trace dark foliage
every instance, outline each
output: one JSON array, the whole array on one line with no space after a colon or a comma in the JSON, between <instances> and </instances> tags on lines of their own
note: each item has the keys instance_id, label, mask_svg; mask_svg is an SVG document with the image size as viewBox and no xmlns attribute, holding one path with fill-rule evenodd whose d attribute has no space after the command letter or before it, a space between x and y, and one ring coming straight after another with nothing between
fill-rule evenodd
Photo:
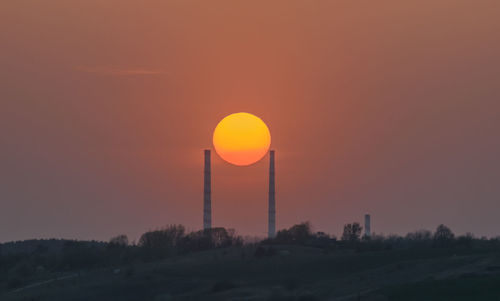
<instances>
[{"instance_id":1,"label":"dark foliage","mask_svg":"<svg viewBox=\"0 0 500 301\"><path fill-rule=\"evenodd\" d=\"M128 237L125 235L118 235L118 236L111 238L109 242L109 247L120 247L118 248L127 247L129 244Z\"/></svg>"},{"instance_id":2,"label":"dark foliage","mask_svg":"<svg viewBox=\"0 0 500 301\"><path fill-rule=\"evenodd\" d=\"M437 227L435 234L434 232L434 234L433 239L436 246L444 247L449 246L451 246L454 240L454 235L452 231L446 226L442 224Z\"/></svg>"},{"instance_id":3,"label":"dark foliage","mask_svg":"<svg viewBox=\"0 0 500 301\"><path fill-rule=\"evenodd\" d=\"M23 242L0 244L0 283L5 283L5 288L12 289L25 285L40 276L56 272L72 271L106 267L126 266L125 276L130 277L135 273L134 264L146 261L157 260L180 254L205 250L238 246L243 244L242 238L236 235L234 230L227 230L223 228L214 228L209 230L193 232L186 234L185 229L182 225L172 225L161 229L144 233L140 239L138 245L130 245L127 236L121 235L111 238L108 243L92 241L56 240L31 240Z\"/></svg>"},{"instance_id":4,"label":"dark foliage","mask_svg":"<svg viewBox=\"0 0 500 301\"><path fill-rule=\"evenodd\" d=\"M217 228L187 233L182 225L171 225L164 228L144 233L137 244L130 244L126 235L121 235L111 238L108 242L60 240L33 240L0 244L0 281L5 289L14 289L56 273L68 271L74 272L97 268L119 268L123 270L123 277L135 277L135 267L143 262L161 259L187 253L220 248L239 247L243 245L243 239L232 230ZM248 260L245 250L253 250L254 258L265 258L290 256L287 245L297 245L323 249L325 254L340 251L373 252L399 249L424 255L429 252L441 252L452 255L458 252L469 252L469 250L500 250L500 239L475 238L471 233L456 237L448 227L440 224L434 233L426 230L420 230L409 233L405 237L394 235L385 236L374 234L368 238L360 239L361 228L357 222L345 226L342 240L338 241L324 232L313 232L309 223L305 222L279 231L275 239L267 239L241 248L241 260ZM231 289L228 283L215 283L212 291L216 292ZM283 286L293 289L292 281L287 284Z\"/></svg>"},{"instance_id":5,"label":"dark foliage","mask_svg":"<svg viewBox=\"0 0 500 301\"><path fill-rule=\"evenodd\" d=\"M280 230L274 239L267 239L263 241L263 244L275 244L302 245L321 248L328 248L333 246L336 241L336 237L330 237L327 233L321 232L313 233L309 222L305 222L300 224L295 225L287 229Z\"/></svg>"},{"instance_id":6,"label":"dark foliage","mask_svg":"<svg viewBox=\"0 0 500 301\"><path fill-rule=\"evenodd\" d=\"M355 241L359 241L361 234L362 228L359 223L355 222L353 223L344 225L343 233L341 239L344 241L354 242Z\"/></svg>"},{"instance_id":7,"label":"dark foliage","mask_svg":"<svg viewBox=\"0 0 500 301\"><path fill-rule=\"evenodd\" d=\"M192 232L187 235L183 238L182 243L179 248L185 252L206 250L216 248L222 248L234 246L239 246L243 244L243 241L241 237L235 235L235 231L231 229L227 230L224 228L211 228L213 229L201 230L196 232Z\"/></svg>"},{"instance_id":8,"label":"dark foliage","mask_svg":"<svg viewBox=\"0 0 500 301\"><path fill-rule=\"evenodd\" d=\"M311 227L309 222L303 222L305 223L298 224L293 226L288 229L284 229L278 232L276 236L275 241L279 243L298 244L303 244L310 240L313 237L311 231Z\"/></svg>"}]
</instances>

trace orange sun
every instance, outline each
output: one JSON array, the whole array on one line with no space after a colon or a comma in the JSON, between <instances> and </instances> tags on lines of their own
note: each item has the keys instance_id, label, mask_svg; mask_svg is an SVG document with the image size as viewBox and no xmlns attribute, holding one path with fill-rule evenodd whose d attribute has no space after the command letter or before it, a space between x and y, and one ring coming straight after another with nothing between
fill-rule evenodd
<instances>
[{"instance_id":1,"label":"orange sun","mask_svg":"<svg viewBox=\"0 0 500 301\"><path fill-rule=\"evenodd\" d=\"M270 133L268 128L262 120L256 116L251 114L242 112L229 115L219 122L214 132L213 138L213 142L216 152L221 158L230 163L239 166L246 166L255 163L264 157L269 149L271 141Z\"/></svg>"}]
</instances>

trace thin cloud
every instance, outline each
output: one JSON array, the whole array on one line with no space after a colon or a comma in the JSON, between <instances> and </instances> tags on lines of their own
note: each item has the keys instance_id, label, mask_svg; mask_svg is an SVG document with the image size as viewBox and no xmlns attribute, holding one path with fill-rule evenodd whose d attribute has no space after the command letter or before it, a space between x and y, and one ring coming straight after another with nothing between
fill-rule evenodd
<instances>
[{"instance_id":1,"label":"thin cloud","mask_svg":"<svg viewBox=\"0 0 500 301\"><path fill-rule=\"evenodd\" d=\"M91 67L87 66L77 66L75 69L82 72L98 74L109 75L120 76L143 75L159 75L166 74L166 72L162 70L142 69L126 69L110 67L98 66Z\"/></svg>"}]
</instances>

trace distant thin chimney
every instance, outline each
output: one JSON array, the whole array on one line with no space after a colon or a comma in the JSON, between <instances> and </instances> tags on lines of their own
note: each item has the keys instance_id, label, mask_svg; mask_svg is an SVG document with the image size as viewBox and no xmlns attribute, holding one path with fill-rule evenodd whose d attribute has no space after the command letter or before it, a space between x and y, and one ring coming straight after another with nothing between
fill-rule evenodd
<instances>
[{"instance_id":1,"label":"distant thin chimney","mask_svg":"<svg viewBox=\"0 0 500 301\"><path fill-rule=\"evenodd\" d=\"M203 216L203 229L212 229L211 210L211 150L204 150L204 193Z\"/></svg>"},{"instance_id":2,"label":"distant thin chimney","mask_svg":"<svg viewBox=\"0 0 500 301\"><path fill-rule=\"evenodd\" d=\"M275 217L276 213L275 202L275 151L271 149L270 153L270 157L269 180L269 197L268 220L268 237L273 239L276 235L276 224Z\"/></svg>"},{"instance_id":3,"label":"distant thin chimney","mask_svg":"<svg viewBox=\"0 0 500 301\"><path fill-rule=\"evenodd\" d=\"M366 214L365 217L365 237L367 237L367 238L371 237L371 218L369 214Z\"/></svg>"}]
</instances>

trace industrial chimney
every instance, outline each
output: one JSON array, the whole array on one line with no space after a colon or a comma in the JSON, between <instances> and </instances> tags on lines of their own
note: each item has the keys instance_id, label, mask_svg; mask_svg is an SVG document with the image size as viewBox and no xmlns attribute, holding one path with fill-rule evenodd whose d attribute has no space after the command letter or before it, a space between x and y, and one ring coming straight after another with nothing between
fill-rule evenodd
<instances>
[{"instance_id":1,"label":"industrial chimney","mask_svg":"<svg viewBox=\"0 0 500 301\"><path fill-rule=\"evenodd\" d=\"M366 214L365 217L365 236L366 238L370 238L371 236L371 218L369 214Z\"/></svg>"},{"instance_id":2,"label":"industrial chimney","mask_svg":"<svg viewBox=\"0 0 500 301\"><path fill-rule=\"evenodd\" d=\"M276 225L275 216L276 212L275 205L275 151L271 149L270 153L270 157L269 180L269 197L268 220L268 238L274 238L276 234Z\"/></svg>"},{"instance_id":3,"label":"industrial chimney","mask_svg":"<svg viewBox=\"0 0 500 301\"><path fill-rule=\"evenodd\" d=\"M203 230L209 229L212 227L211 214L211 150L204 150L204 193L203 216Z\"/></svg>"}]
</instances>

